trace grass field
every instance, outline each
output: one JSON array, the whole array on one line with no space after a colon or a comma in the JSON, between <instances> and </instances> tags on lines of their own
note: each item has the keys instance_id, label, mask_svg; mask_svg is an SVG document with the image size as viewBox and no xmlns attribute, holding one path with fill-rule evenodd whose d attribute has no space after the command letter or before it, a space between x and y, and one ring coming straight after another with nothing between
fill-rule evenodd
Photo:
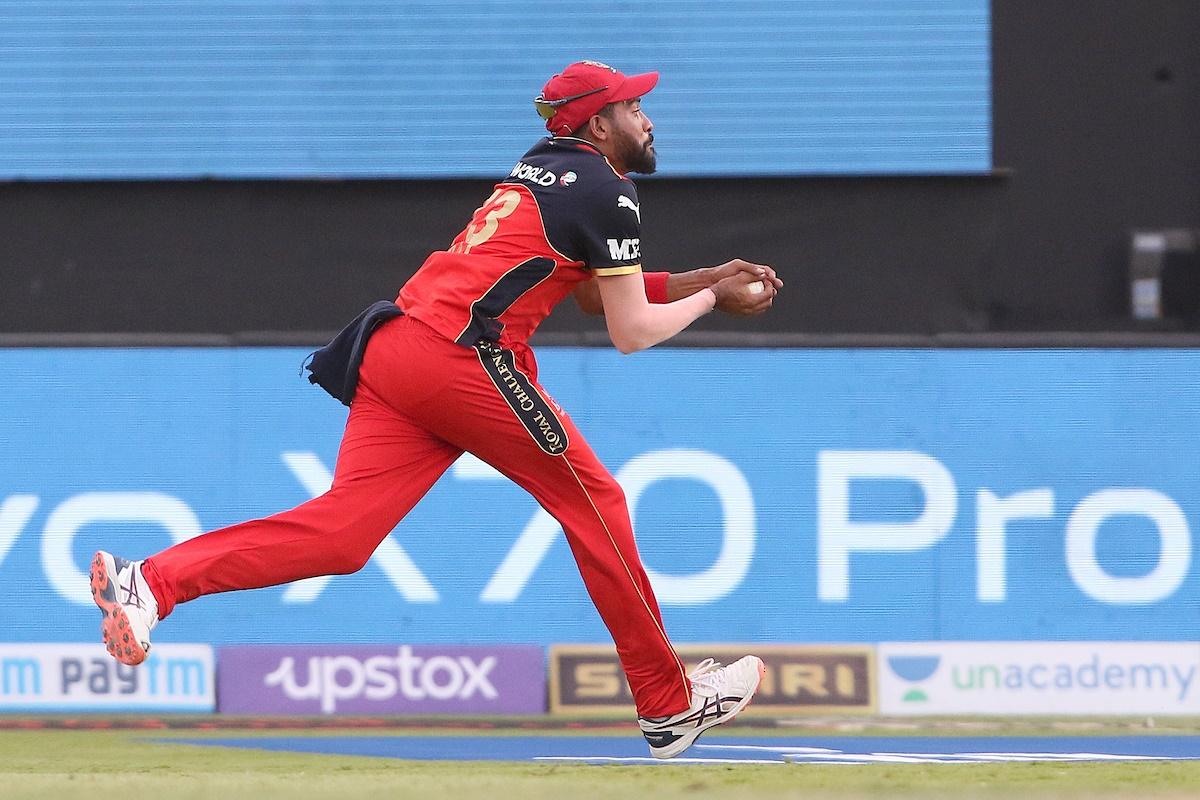
<instances>
[{"instance_id":1,"label":"grass field","mask_svg":"<svg viewBox=\"0 0 1200 800\"><path fill-rule=\"evenodd\" d=\"M1193 800L1200 795L1200 762L989 764L954 765L922 764L879 765L597 766L562 764L480 762L417 762L392 759L265 752L164 743L152 740L232 735L230 731L164 730L0 730L0 798L75 798L120 797L288 799L372 797L483 800L581 800L585 798L842 798L849 800L864 798L1109 798L1127 800ZM1149 730L1138 722L1112 721L1065 725L1069 735L1142 733L1200 734L1200 725L1178 720ZM968 723L971 735L1063 732L1064 726L1044 721L1024 723L979 721ZM844 737L849 726L864 733L922 733L910 724L883 727L859 721L822 728L806 725L806 737L826 730ZM447 735L450 731L402 730L340 731L339 735ZM238 731L237 736L265 735L269 732ZM931 721L932 732L945 733Z\"/></svg>"}]
</instances>

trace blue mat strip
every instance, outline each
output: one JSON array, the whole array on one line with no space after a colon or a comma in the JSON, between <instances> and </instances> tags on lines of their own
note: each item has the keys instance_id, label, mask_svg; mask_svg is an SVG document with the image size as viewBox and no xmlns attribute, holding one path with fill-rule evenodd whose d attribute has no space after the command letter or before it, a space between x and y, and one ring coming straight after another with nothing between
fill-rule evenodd
<instances>
[{"instance_id":1,"label":"blue mat strip","mask_svg":"<svg viewBox=\"0 0 1200 800\"><path fill-rule=\"evenodd\" d=\"M393 736L247 737L160 740L163 743L242 748L269 751L384 757L410 760L574 761L583 763L687 763L720 761L749 763L973 763L1007 761L1105 761L1105 760L1200 759L1200 736L1121 736L1121 737L707 737L684 754L684 757L670 762L657 762L649 758L646 744L638 736Z\"/></svg>"}]
</instances>

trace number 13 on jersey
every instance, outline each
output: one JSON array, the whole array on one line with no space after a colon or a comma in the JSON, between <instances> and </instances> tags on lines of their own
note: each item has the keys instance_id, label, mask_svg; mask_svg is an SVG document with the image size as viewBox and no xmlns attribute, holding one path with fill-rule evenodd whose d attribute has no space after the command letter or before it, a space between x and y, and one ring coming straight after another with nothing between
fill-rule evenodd
<instances>
[{"instance_id":1,"label":"number 13 on jersey","mask_svg":"<svg viewBox=\"0 0 1200 800\"><path fill-rule=\"evenodd\" d=\"M521 199L520 192L510 189L497 189L477 211L459 239L450 247L449 252L464 254L468 253L474 248L489 240L496 232L500 221L514 213Z\"/></svg>"}]
</instances>

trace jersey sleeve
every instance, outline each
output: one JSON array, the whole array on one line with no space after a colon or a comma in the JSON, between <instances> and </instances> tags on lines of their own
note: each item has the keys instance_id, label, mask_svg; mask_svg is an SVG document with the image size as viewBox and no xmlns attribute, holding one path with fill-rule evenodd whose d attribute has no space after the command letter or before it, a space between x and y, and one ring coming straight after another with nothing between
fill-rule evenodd
<instances>
[{"instance_id":1,"label":"jersey sleeve","mask_svg":"<svg viewBox=\"0 0 1200 800\"><path fill-rule=\"evenodd\" d=\"M628 180L615 180L599 187L593 191L582 205L582 216L577 220L576 243L586 267L594 274L600 276L633 274L641 271L640 234L640 207L635 186Z\"/></svg>"}]
</instances>

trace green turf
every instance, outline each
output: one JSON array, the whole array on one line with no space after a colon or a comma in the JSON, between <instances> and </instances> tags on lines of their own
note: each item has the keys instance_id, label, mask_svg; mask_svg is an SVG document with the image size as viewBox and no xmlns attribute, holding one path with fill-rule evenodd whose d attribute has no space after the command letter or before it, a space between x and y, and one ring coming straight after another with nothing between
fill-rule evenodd
<instances>
[{"instance_id":1,"label":"green turf","mask_svg":"<svg viewBox=\"0 0 1200 800\"><path fill-rule=\"evenodd\" d=\"M439 800L583 800L587 798L650 798L657 800L692 798L790 798L856 800L868 798L1013 798L1024 800L1056 798L1110 798L1114 800L1192 800L1200 795L1200 762L955 765L885 765L657 766L637 767L465 762L407 762L389 759L266 752L148 743L149 738L244 735L229 731L0 731L0 798L154 798L237 798L303 800L310 798L435 798ZM1017 733L1000 725L974 734ZM391 731L370 731L370 735L396 735Z\"/></svg>"}]
</instances>

